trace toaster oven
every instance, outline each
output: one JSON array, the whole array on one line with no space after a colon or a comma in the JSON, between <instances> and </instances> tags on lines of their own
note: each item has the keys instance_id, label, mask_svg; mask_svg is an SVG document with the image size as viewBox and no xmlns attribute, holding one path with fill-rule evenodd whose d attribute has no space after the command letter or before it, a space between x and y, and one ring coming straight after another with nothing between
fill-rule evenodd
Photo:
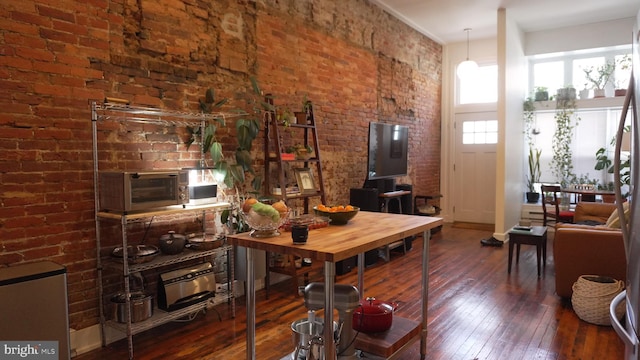
<instances>
[{"instance_id":1,"label":"toaster oven","mask_svg":"<svg viewBox=\"0 0 640 360\"><path fill-rule=\"evenodd\" d=\"M214 269L211 263L206 262L190 267L176 270L161 274L160 273L158 285L158 308L168 311L174 311L207 300L215 295L216 289L216 285Z\"/></svg>"},{"instance_id":2,"label":"toaster oven","mask_svg":"<svg viewBox=\"0 0 640 360\"><path fill-rule=\"evenodd\" d=\"M99 172L100 210L126 213L132 211L142 211L178 205L184 205L189 203L189 176L186 170L164 170L160 171L112 172Z\"/></svg>"}]
</instances>

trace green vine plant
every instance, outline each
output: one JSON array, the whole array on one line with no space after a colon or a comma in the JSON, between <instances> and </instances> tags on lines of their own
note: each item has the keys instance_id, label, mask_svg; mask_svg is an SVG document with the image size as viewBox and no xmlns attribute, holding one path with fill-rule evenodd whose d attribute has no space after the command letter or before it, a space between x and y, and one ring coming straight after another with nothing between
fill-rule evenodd
<instances>
[{"instance_id":1,"label":"green vine plant","mask_svg":"<svg viewBox=\"0 0 640 360\"><path fill-rule=\"evenodd\" d=\"M556 126L552 141L553 156L551 161L552 171L558 182L563 186L570 184L576 177L573 167L572 151L571 147L575 129L581 118L575 114L575 102L571 101L558 102L554 118L556 121Z\"/></svg>"},{"instance_id":2,"label":"green vine plant","mask_svg":"<svg viewBox=\"0 0 640 360\"><path fill-rule=\"evenodd\" d=\"M533 135L534 137L535 125L535 108L534 101L531 97L527 97L523 104L523 110L524 130L523 130L527 144L530 149L535 146Z\"/></svg>"}]
</instances>

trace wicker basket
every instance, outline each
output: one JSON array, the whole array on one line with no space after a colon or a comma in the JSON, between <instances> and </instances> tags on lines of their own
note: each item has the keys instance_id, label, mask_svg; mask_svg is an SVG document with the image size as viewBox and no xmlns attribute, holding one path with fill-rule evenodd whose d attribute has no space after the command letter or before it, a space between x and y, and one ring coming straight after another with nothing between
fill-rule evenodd
<instances>
[{"instance_id":1,"label":"wicker basket","mask_svg":"<svg viewBox=\"0 0 640 360\"><path fill-rule=\"evenodd\" d=\"M598 325L611 325L609 313L609 309L612 299L624 289L624 282L609 277L593 275L583 275L572 285L573 293L571 300L573 308L579 318L587 322ZM621 319L625 311L625 302L622 302L616 309L616 316Z\"/></svg>"}]
</instances>

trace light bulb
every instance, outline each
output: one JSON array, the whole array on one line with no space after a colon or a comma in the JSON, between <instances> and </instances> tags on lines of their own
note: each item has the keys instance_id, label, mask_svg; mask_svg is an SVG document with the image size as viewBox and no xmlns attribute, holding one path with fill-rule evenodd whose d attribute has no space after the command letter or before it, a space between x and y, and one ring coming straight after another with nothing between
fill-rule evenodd
<instances>
[{"instance_id":1,"label":"light bulb","mask_svg":"<svg viewBox=\"0 0 640 360\"><path fill-rule=\"evenodd\" d=\"M456 72L458 77L462 79L466 79L472 76L477 72L478 66L476 62L471 60L465 60L458 65L457 68Z\"/></svg>"}]
</instances>

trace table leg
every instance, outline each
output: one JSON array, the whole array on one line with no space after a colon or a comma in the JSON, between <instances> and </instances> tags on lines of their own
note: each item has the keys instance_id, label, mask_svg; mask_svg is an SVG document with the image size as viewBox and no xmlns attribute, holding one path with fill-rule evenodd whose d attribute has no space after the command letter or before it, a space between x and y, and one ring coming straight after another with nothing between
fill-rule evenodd
<instances>
[{"instance_id":1,"label":"table leg","mask_svg":"<svg viewBox=\"0 0 640 360\"><path fill-rule=\"evenodd\" d=\"M255 334L256 336L255 327L255 284L254 261L255 250L252 248L246 248L246 255L247 282L246 291L247 291L246 298L246 314L247 318L246 323L246 330L247 334L246 339L246 355L247 360L256 360L255 351Z\"/></svg>"},{"instance_id":2,"label":"table leg","mask_svg":"<svg viewBox=\"0 0 640 360\"><path fill-rule=\"evenodd\" d=\"M542 244L538 244L537 246L536 244L536 249L537 265L537 269L538 277L542 276L541 275L541 266L542 248Z\"/></svg>"},{"instance_id":3,"label":"table leg","mask_svg":"<svg viewBox=\"0 0 640 360\"><path fill-rule=\"evenodd\" d=\"M325 296L324 319L324 341L325 359L336 359L336 349L333 330L334 293L335 281L335 263L326 260L324 266L325 288Z\"/></svg>"},{"instance_id":4,"label":"table leg","mask_svg":"<svg viewBox=\"0 0 640 360\"><path fill-rule=\"evenodd\" d=\"M512 237L509 242L508 261L508 272L510 275L511 271L512 263L512 257L514 244L514 240Z\"/></svg>"},{"instance_id":5,"label":"table leg","mask_svg":"<svg viewBox=\"0 0 640 360\"><path fill-rule=\"evenodd\" d=\"M547 248L547 237L546 232L542 239L543 249L543 266L546 267Z\"/></svg>"},{"instance_id":6,"label":"table leg","mask_svg":"<svg viewBox=\"0 0 640 360\"><path fill-rule=\"evenodd\" d=\"M422 266L422 326L420 344L420 353L423 360L426 358L427 339L428 306L428 296L429 274L428 270L429 254L429 248L430 230L425 230L423 233Z\"/></svg>"},{"instance_id":7,"label":"table leg","mask_svg":"<svg viewBox=\"0 0 640 360\"><path fill-rule=\"evenodd\" d=\"M357 272L358 270L358 286L359 296L361 301L364 300L364 277L365 257L365 253L359 253L357 259L358 263L358 267Z\"/></svg>"},{"instance_id":8,"label":"table leg","mask_svg":"<svg viewBox=\"0 0 640 360\"><path fill-rule=\"evenodd\" d=\"M519 256L521 248L521 244L519 243L517 243L516 246L516 264L519 264Z\"/></svg>"}]
</instances>

